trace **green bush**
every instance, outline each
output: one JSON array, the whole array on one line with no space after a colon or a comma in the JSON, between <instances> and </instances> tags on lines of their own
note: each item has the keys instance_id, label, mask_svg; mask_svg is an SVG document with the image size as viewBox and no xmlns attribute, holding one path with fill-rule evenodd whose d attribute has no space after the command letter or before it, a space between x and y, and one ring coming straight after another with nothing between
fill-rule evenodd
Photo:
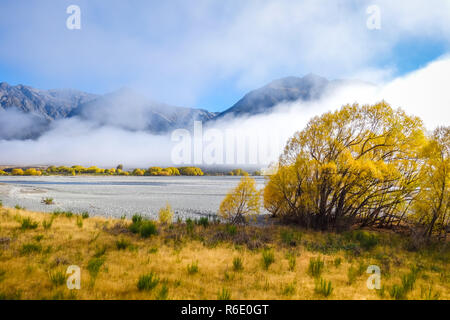
<instances>
[{"instance_id":1,"label":"green bush","mask_svg":"<svg viewBox=\"0 0 450 320\"><path fill-rule=\"evenodd\" d=\"M208 227L209 223L209 221L208 217L201 217L200 219L196 221L197 224L204 227L204 228Z\"/></svg>"},{"instance_id":2,"label":"green bush","mask_svg":"<svg viewBox=\"0 0 450 320\"><path fill-rule=\"evenodd\" d=\"M295 289L295 284L294 282L292 283L287 284L283 287L282 294L286 296L290 296L294 294L295 294L296 288Z\"/></svg>"},{"instance_id":3,"label":"green bush","mask_svg":"<svg viewBox=\"0 0 450 320\"><path fill-rule=\"evenodd\" d=\"M327 281L322 278L319 279L321 280L316 280L315 285L315 289L314 289L316 293L321 295L325 297L327 297L331 295L334 289L333 289L331 281Z\"/></svg>"},{"instance_id":4,"label":"green bush","mask_svg":"<svg viewBox=\"0 0 450 320\"><path fill-rule=\"evenodd\" d=\"M193 274L198 273L199 270L198 265L198 261L197 261L187 266L188 275L189 274Z\"/></svg>"},{"instance_id":5,"label":"green bush","mask_svg":"<svg viewBox=\"0 0 450 320\"><path fill-rule=\"evenodd\" d=\"M288 246L295 246L301 242L302 235L301 233L290 230L282 230L280 233L281 239L284 244Z\"/></svg>"},{"instance_id":6,"label":"green bush","mask_svg":"<svg viewBox=\"0 0 450 320\"><path fill-rule=\"evenodd\" d=\"M143 275L140 276L137 285L138 290L141 291L149 291L153 289L157 286L159 282L159 278L154 272L150 272L150 273Z\"/></svg>"},{"instance_id":7,"label":"green bush","mask_svg":"<svg viewBox=\"0 0 450 320\"><path fill-rule=\"evenodd\" d=\"M54 203L54 199L52 198L45 198L40 201L44 204L49 205L53 205Z\"/></svg>"},{"instance_id":8,"label":"green bush","mask_svg":"<svg viewBox=\"0 0 450 320\"><path fill-rule=\"evenodd\" d=\"M294 271L295 270L296 262L296 258L295 254L291 253L290 252L287 256L288 263L289 265L289 269L290 271Z\"/></svg>"},{"instance_id":9,"label":"green bush","mask_svg":"<svg viewBox=\"0 0 450 320\"><path fill-rule=\"evenodd\" d=\"M102 258L93 258L88 261L87 269L91 277L91 279L95 280L97 277L99 273L100 269L104 263L104 259Z\"/></svg>"},{"instance_id":10,"label":"green bush","mask_svg":"<svg viewBox=\"0 0 450 320\"><path fill-rule=\"evenodd\" d=\"M47 220L44 220L42 223L43 228L46 229L46 230L51 228L53 222L53 218L51 218Z\"/></svg>"},{"instance_id":11,"label":"green bush","mask_svg":"<svg viewBox=\"0 0 450 320\"><path fill-rule=\"evenodd\" d=\"M23 244L20 250L20 253L23 255L35 253L38 253L42 251L42 247L40 244L28 243L27 244Z\"/></svg>"},{"instance_id":12,"label":"green bush","mask_svg":"<svg viewBox=\"0 0 450 320\"><path fill-rule=\"evenodd\" d=\"M143 220L141 216L135 215L134 215L132 219L132 224L129 226L129 230L133 233L138 234L143 238L147 238L158 233L156 224L153 221L149 220Z\"/></svg>"},{"instance_id":13,"label":"green bush","mask_svg":"<svg viewBox=\"0 0 450 320\"><path fill-rule=\"evenodd\" d=\"M230 300L231 298L231 294L229 290L225 288L221 288L223 289L219 291L218 296L218 300Z\"/></svg>"},{"instance_id":14,"label":"green bush","mask_svg":"<svg viewBox=\"0 0 450 320\"><path fill-rule=\"evenodd\" d=\"M375 247L378 243L379 241L377 236L368 232L360 230L357 230L354 235L355 239L359 242L361 247L366 250L370 250Z\"/></svg>"},{"instance_id":15,"label":"green bush","mask_svg":"<svg viewBox=\"0 0 450 320\"><path fill-rule=\"evenodd\" d=\"M85 219L89 218L89 213L87 212L83 212L81 215L82 218Z\"/></svg>"},{"instance_id":16,"label":"green bush","mask_svg":"<svg viewBox=\"0 0 450 320\"><path fill-rule=\"evenodd\" d=\"M230 236L234 236L237 232L237 227L235 225L231 225L227 224L226 227L226 231Z\"/></svg>"},{"instance_id":17,"label":"green bush","mask_svg":"<svg viewBox=\"0 0 450 320\"><path fill-rule=\"evenodd\" d=\"M275 259L273 251L269 250L263 250L262 255L263 266L265 270L269 270L267 269L271 266L270 265L274 263Z\"/></svg>"},{"instance_id":18,"label":"green bush","mask_svg":"<svg viewBox=\"0 0 450 320\"><path fill-rule=\"evenodd\" d=\"M234 271L239 271L243 270L243 265L242 258L238 257L235 257L233 260L233 267Z\"/></svg>"},{"instance_id":19,"label":"green bush","mask_svg":"<svg viewBox=\"0 0 450 320\"><path fill-rule=\"evenodd\" d=\"M160 289L156 296L156 300L167 300L168 296L168 292L169 290L166 284L163 284Z\"/></svg>"},{"instance_id":20,"label":"green bush","mask_svg":"<svg viewBox=\"0 0 450 320\"><path fill-rule=\"evenodd\" d=\"M404 300L406 297L406 293L403 287L395 284L391 287L390 292L389 291L391 297L396 300Z\"/></svg>"},{"instance_id":21,"label":"green bush","mask_svg":"<svg viewBox=\"0 0 450 320\"><path fill-rule=\"evenodd\" d=\"M60 286L64 284L66 280L66 275L65 273L61 271L56 270L54 271L49 271L48 274L50 280L52 284L56 287Z\"/></svg>"},{"instance_id":22,"label":"green bush","mask_svg":"<svg viewBox=\"0 0 450 320\"><path fill-rule=\"evenodd\" d=\"M22 219L21 224L21 228L22 230L31 229L36 229L38 227L39 223L34 221L30 218L27 217L27 218Z\"/></svg>"},{"instance_id":23,"label":"green bush","mask_svg":"<svg viewBox=\"0 0 450 320\"><path fill-rule=\"evenodd\" d=\"M124 250L131 246L131 242L126 239L122 238L116 241L116 248L119 250Z\"/></svg>"},{"instance_id":24,"label":"green bush","mask_svg":"<svg viewBox=\"0 0 450 320\"><path fill-rule=\"evenodd\" d=\"M324 261L319 257L315 258L311 258L309 264L308 271L309 275L315 278L319 278L322 273L324 266Z\"/></svg>"}]
</instances>

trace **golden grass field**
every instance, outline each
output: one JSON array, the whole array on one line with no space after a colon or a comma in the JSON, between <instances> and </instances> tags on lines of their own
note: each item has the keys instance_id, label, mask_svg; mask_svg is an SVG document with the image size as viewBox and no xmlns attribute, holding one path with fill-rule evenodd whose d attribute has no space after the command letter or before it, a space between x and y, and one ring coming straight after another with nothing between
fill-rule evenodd
<instances>
[{"instance_id":1,"label":"golden grass field","mask_svg":"<svg viewBox=\"0 0 450 320\"><path fill-rule=\"evenodd\" d=\"M284 226L252 227L239 227L235 231L221 224L197 225L188 228L185 223L178 223L170 226L158 224L158 234L144 239L138 235L127 232L131 221L93 217L83 219L76 215L69 217L64 214L55 215L14 209L0 208L0 298L5 299L395 299L450 299L449 252L448 243L442 243L436 247L413 251L406 250L408 240L390 232L376 233L377 245L364 249L351 233L343 234L312 232ZM81 290L68 290L64 278L68 265L78 265L81 269ZM369 265L378 265L381 270L381 290L368 290L366 283L370 275L365 272ZM140 277L151 272L159 280L146 290L138 290L138 282ZM309 271L311 261L318 258L325 262L318 276L311 275ZM332 292L325 293L316 288L320 278L331 282ZM273 262L265 269L263 262L263 252L273 253ZM404 295L395 295L398 290L404 289ZM94 270L93 264L99 267L97 277ZM238 266L237 256L242 263L242 269ZM411 275L415 278L407 283Z\"/></svg>"}]
</instances>

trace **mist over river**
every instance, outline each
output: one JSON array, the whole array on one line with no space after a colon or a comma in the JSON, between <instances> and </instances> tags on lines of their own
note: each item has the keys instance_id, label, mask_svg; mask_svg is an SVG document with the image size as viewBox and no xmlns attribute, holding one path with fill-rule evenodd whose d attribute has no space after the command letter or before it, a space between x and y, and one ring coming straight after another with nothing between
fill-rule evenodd
<instances>
[{"instance_id":1,"label":"mist over river","mask_svg":"<svg viewBox=\"0 0 450 320\"><path fill-rule=\"evenodd\" d=\"M87 176L43 176L39 177L27 176L1 176L0 181L0 199L5 207L13 207L17 205L33 211L51 212L56 210L71 211L75 213L88 212L91 216L120 217L125 215L129 218L136 213L153 218L157 218L159 209L169 202L175 212L174 218L196 218L207 215L216 215L219 206L228 191L239 183L240 177L222 176L200 176L193 177L183 176L159 177ZM55 205L46 205L41 203L43 198L54 198ZM256 177L258 190L264 186L265 177Z\"/></svg>"}]
</instances>

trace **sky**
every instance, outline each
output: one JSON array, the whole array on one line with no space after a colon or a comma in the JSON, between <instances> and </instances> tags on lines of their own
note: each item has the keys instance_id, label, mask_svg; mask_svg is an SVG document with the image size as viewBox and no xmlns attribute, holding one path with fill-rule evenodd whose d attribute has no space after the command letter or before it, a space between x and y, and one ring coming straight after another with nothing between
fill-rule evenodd
<instances>
[{"instance_id":1,"label":"sky","mask_svg":"<svg viewBox=\"0 0 450 320\"><path fill-rule=\"evenodd\" d=\"M175 105L204 108L213 111L221 111L230 107L246 93L275 79L287 76L302 76L311 72L330 79L345 78L358 79L383 84L415 72L450 52L450 0L416 0L402 1L380 0L336 0L245 0L202 0L136 1L102 0L38 0L22 1L2 0L0 4L0 80L13 84L24 84L43 89L70 88L101 94L128 87L138 90L153 99ZM65 22L70 15L65 11L69 5L78 5L81 13L81 29L68 29ZM375 16L366 10L374 4L379 11L379 28L369 28L367 22Z\"/></svg>"}]
</instances>

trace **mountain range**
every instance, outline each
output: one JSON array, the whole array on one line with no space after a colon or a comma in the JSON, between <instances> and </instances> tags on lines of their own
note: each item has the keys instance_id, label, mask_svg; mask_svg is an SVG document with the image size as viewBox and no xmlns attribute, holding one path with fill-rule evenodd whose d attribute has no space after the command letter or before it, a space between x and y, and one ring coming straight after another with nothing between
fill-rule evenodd
<instances>
[{"instance_id":1,"label":"mountain range","mask_svg":"<svg viewBox=\"0 0 450 320\"><path fill-rule=\"evenodd\" d=\"M301 77L287 77L275 80L264 86L248 93L234 105L222 112L218 113L200 109L174 106L151 100L128 88L124 88L108 94L102 95L92 94L71 89L64 89L42 90L23 85L12 86L5 82L0 83L0 125L3 112L13 111L29 115L37 123L36 128L21 136L12 136L0 128L0 139L20 139L35 138L47 130L52 122L56 120L76 117L95 122L101 125L110 125L129 130L143 130L153 133L160 134L178 128L190 128L195 120L205 122L212 121L228 117L239 117L271 112L276 105L285 102L317 100L331 90L347 83L346 79L329 81L325 78L312 74Z\"/></svg>"}]
</instances>

